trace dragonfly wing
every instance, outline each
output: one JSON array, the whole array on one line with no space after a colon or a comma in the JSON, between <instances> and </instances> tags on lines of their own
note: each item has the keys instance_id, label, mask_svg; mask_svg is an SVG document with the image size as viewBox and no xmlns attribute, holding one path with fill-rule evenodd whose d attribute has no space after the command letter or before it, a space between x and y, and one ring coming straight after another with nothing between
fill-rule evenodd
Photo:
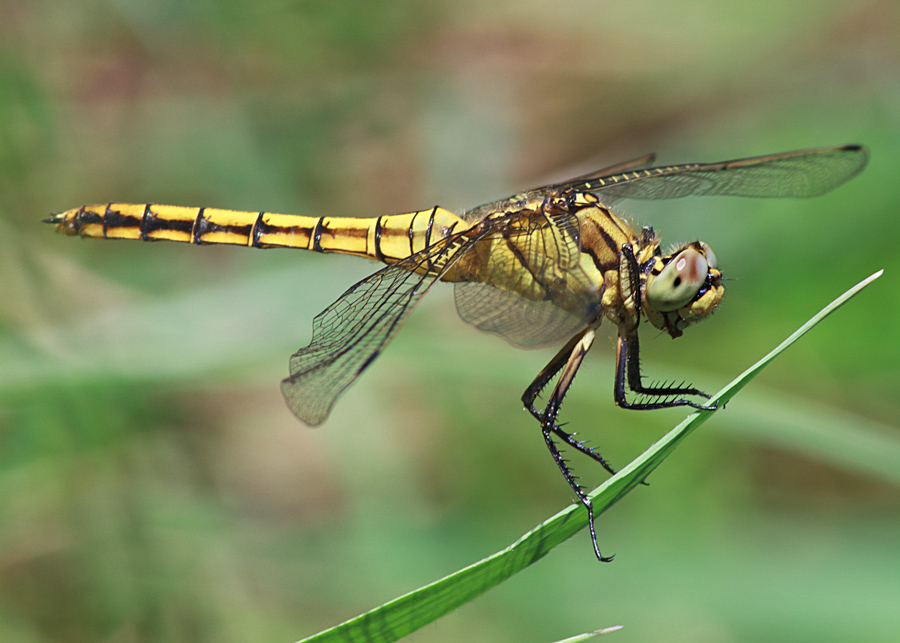
<instances>
[{"instance_id":1,"label":"dragonfly wing","mask_svg":"<svg viewBox=\"0 0 900 643\"><path fill-rule=\"evenodd\" d=\"M652 164L657 156L653 152L636 158L625 161L569 179L566 183L574 181L583 181L627 172L644 168ZM551 188L559 187L558 185L550 185L544 187Z\"/></svg>"},{"instance_id":2,"label":"dragonfly wing","mask_svg":"<svg viewBox=\"0 0 900 643\"><path fill-rule=\"evenodd\" d=\"M462 319L483 331L501 335L514 345L527 348L541 346L568 339L585 326L585 320L562 309L549 300L531 301L511 292L483 283L462 282L455 284L455 300L458 313Z\"/></svg>"},{"instance_id":3,"label":"dragonfly wing","mask_svg":"<svg viewBox=\"0 0 900 643\"><path fill-rule=\"evenodd\" d=\"M550 214L498 219L492 232L472 244L471 254L489 257L482 270L480 279L456 283L455 291L457 311L464 320L484 331L500 334L514 345L528 347L544 345L570 336L585 325L598 309L601 285L591 283L578 264L580 260L580 224L575 214L550 209Z\"/></svg>"},{"instance_id":4,"label":"dragonfly wing","mask_svg":"<svg viewBox=\"0 0 900 643\"><path fill-rule=\"evenodd\" d=\"M676 165L627 172L599 178L569 182L566 187L595 193L606 205L624 198L643 199L663 199L705 195L778 198L789 197L809 197L823 194L849 180L864 168L868 159L867 149L857 144L840 147L815 149L716 163Z\"/></svg>"},{"instance_id":5,"label":"dragonfly wing","mask_svg":"<svg viewBox=\"0 0 900 643\"><path fill-rule=\"evenodd\" d=\"M580 260L581 252L581 228L579 219L575 214L566 209L558 209L546 216L553 242L552 252L556 258L556 262L562 270L570 270L575 268ZM529 251L528 256L534 253Z\"/></svg>"},{"instance_id":6,"label":"dragonfly wing","mask_svg":"<svg viewBox=\"0 0 900 643\"><path fill-rule=\"evenodd\" d=\"M299 419L314 427L324 422L337 399L375 359L389 342L421 298L461 254L462 232L437 242L424 250L379 271L350 288L334 303L314 319L312 342L290 358L290 376L282 381L282 391L288 406Z\"/></svg>"}]
</instances>

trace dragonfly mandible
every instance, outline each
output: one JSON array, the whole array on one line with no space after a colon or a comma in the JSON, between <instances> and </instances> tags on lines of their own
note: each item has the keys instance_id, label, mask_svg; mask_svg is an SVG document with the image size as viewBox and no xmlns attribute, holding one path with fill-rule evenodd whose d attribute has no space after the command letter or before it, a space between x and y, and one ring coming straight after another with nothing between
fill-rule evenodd
<instances>
[{"instance_id":1,"label":"dragonfly mandible","mask_svg":"<svg viewBox=\"0 0 900 643\"><path fill-rule=\"evenodd\" d=\"M824 194L859 173L868 161L866 147L846 145L722 162L652 167L653 154L566 181L533 189L471 209L460 216L437 206L422 211L369 218L333 218L144 204L107 203L70 210L45 219L64 234L107 239L169 240L198 244L231 244L262 248L282 247L364 256L389 265L354 285L314 319L312 342L290 357L290 374L280 385L288 406L297 417L313 427L324 422L337 399L379 355L426 292L438 281L454 282L456 307L462 319L482 330L501 335L515 346L530 347L568 341L523 393L522 402L540 424L545 443L562 474L587 511L594 554L605 563L613 558L601 555L595 532L592 504L562 456L558 441L593 459L614 475L615 471L597 450L563 429L557 420L565 396L604 319L618 327L614 400L620 407L643 410L683 406L713 411L708 395L690 385L646 385L641 374L638 330L642 319L676 339L687 327L709 316L721 302L725 289L715 255L707 244L696 240L663 253L659 237L650 226L638 231L609 208L621 199L663 199L708 195L755 197L809 197ZM538 397L556 377L556 383L545 404L537 406Z\"/></svg>"}]
</instances>

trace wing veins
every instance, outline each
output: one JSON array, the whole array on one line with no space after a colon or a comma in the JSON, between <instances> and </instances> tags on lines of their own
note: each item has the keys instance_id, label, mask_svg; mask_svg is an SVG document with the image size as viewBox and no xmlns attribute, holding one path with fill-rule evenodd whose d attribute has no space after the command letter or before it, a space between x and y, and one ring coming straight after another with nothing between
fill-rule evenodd
<instances>
[{"instance_id":1,"label":"wing veins","mask_svg":"<svg viewBox=\"0 0 900 643\"><path fill-rule=\"evenodd\" d=\"M336 400L378 356L424 294L456 261L479 236L469 240L470 229L452 235L413 255L386 267L354 285L313 320L313 337L309 345L296 352L290 359L290 376L282 381L282 391L290 409L303 421L313 426L321 424L327 417Z\"/></svg>"},{"instance_id":2,"label":"wing veins","mask_svg":"<svg viewBox=\"0 0 900 643\"><path fill-rule=\"evenodd\" d=\"M579 179L560 185L563 189L591 192L607 204L626 198L643 199L662 199L692 196L736 196L762 198L801 197L817 196L837 187L859 173L866 166L868 155L865 147L854 145L838 147L811 149L723 162L685 164L643 169L584 180Z\"/></svg>"}]
</instances>

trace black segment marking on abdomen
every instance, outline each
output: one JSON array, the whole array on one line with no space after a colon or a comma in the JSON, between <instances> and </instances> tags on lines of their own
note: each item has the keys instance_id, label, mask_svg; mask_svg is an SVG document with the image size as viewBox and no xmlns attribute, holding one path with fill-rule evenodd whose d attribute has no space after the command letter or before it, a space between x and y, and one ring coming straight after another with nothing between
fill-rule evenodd
<instances>
[{"instance_id":1,"label":"black segment marking on abdomen","mask_svg":"<svg viewBox=\"0 0 900 643\"><path fill-rule=\"evenodd\" d=\"M132 215L123 215L120 211L112 209L112 204L108 204L103 217L103 237L107 239L108 229L139 227L141 222L139 218Z\"/></svg>"},{"instance_id":2,"label":"black segment marking on abdomen","mask_svg":"<svg viewBox=\"0 0 900 643\"><path fill-rule=\"evenodd\" d=\"M147 237L154 231L172 231L185 233L187 235L191 235L195 221L193 220L172 220L158 217L152 211L148 211L142 220L141 225L142 238L149 240L154 240Z\"/></svg>"},{"instance_id":3,"label":"black segment marking on abdomen","mask_svg":"<svg viewBox=\"0 0 900 643\"><path fill-rule=\"evenodd\" d=\"M320 217L317 221L313 231L312 240L312 250L318 252L323 252L320 242L323 226L324 217Z\"/></svg>"},{"instance_id":4,"label":"black segment marking on abdomen","mask_svg":"<svg viewBox=\"0 0 900 643\"><path fill-rule=\"evenodd\" d=\"M147 219L153 216L151 210L152 204L145 204L144 210L139 227L141 240L148 241L149 239L146 232L146 227L145 229Z\"/></svg>"},{"instance_id":5,"label":"black segment marking on abdomen","mask_svg":"<svg viewBox=\"0 0 900 643\"><path fill-rule=\"evenodd\" d=\"M426 248L431 245L431 234L432 236L434 222L438 207L439 206L434 206L429 217L429 219L426 230L425 239L425 246Z\"/></svg>"},{"instance_id":6,"label":"black segment marking on abdomen","mask_svg":"<svg viewBox=\"0 0 900 643\"><path fill-rule=\"evenodd\" d=\"M382 251L381 247L382 221L383 217L379 216L376 221L374 235L374 257L380 261L384 261L385 257Z\"/></svg>"},{"instance_id":7,"label":"black segment marking on abdomen","mask_svg":"<svg viewBox=\"0 0 900 643\"><path fill-rule=\"evenodd\" d=\"M203 245L204 243L202 238L208 231L208 220L204 217L205 207L201 207L194 221L192 228L192 237L191 242L197 245Z\"/></svg>"},{"instance_id":8,"label":"black segment marking on abdomen","mask_svg":"<svg viewBox=\"0 0 900 643\"><path fill-rule=\"evenodd\" d=\"M251 229L249 238L251 247L260 247L260 240L263 228L266 225L263 220L264 212L260 211Z\"/></svg>"},{"instance_id":9,"label":"black segment marking on abdomen","mask_svg":"<svg viewBox=\"0 0 900 643\"><path fill-rule=\"evenodd\" d=\"M410 221L409 225L407 229L407 233L409 246L409 251L408 255L411 256L415 254L414 247L414 225L415 221L419 214L418 212L413 215Z\"/></svg>"}]
</instances>

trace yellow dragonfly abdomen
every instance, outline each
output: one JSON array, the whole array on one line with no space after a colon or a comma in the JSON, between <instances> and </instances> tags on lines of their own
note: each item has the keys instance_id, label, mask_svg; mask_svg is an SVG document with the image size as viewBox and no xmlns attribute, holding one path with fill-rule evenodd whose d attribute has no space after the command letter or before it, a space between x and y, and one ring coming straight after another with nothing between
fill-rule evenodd
<instances>
[{"instance_id":1,"label":"yellow dragonfly abdomen","mask_svg":"<svg viewBox=\"0 0 900 643\"><path fill-rule=\"evenodd\" d=\"M278 247L303 249L326 253L338 253L367 257L386 263L393 263L425 249L436 241L469 224L452 213L439 207L414 212L369 218L315 217L274 213L148 204L109 203L102 205L90 205L60 213L48 219L63 234L102 239L164 240L196 244L225 244L264 248Z\"/></svg>"}]
</instances>

